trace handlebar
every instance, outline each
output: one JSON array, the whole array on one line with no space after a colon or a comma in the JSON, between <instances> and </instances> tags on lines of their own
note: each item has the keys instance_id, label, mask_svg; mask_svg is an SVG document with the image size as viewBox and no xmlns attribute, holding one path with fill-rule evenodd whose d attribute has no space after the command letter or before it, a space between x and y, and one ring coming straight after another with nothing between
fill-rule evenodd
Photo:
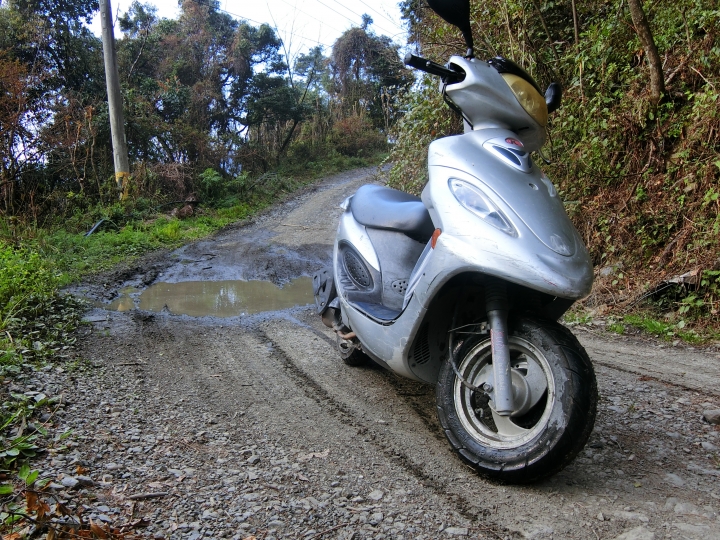
<instances>
[{"instance_id":1,"label":"handlebar","mask_svg":"<svg viewBox=\"0 0 720 540\"><path fill-rule=\"evenodd\" d=\"M433 75L439 76L445 82L450 84L460 82L465 78L465 74L451 69L421 57L409 53L405 56L404 61L405 65L412 67Z\"/></svg>"}]
</instances>

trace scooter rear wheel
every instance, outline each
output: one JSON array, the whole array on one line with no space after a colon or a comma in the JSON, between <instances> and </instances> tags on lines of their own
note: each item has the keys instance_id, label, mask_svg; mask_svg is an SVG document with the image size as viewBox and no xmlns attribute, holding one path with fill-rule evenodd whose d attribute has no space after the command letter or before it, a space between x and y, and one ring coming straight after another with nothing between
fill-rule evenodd
<instances>
[{"instance_id":1,"label":"scooter rear wheel","mask_svg":"<svg viewBox=\"0 0 720 540\"><path fill-rule=\"evenodd\" d=\"M437 383L437 404L439 420L451 445L464 460L485 476L512 483L529 483L551 476L569 464L584 446L593 428L597 404L597 386L594 371L588 355L570 331L556 322L524 318L511 323L509 341L516 410L510 417L497 415L493 410L492 389L487 384L484 390L473 390L458 377L449 360L442 366ZM489 379L492 372L491 342L486 334L467 339L454 358L457 369L465 381L479 388Z\"/></svg>"},{"instance_id":2,"label":"scooter rear wheel","mask_svg":"<svg viewBox=\"0 0 720 540\"><path fill-rule=\"evenodd\" d=\"M337 348L341 358L346 365L355 367L364 365L368 363L370 359L363 351L358 348L357 344L349 340L345 340L337 336Z\"/></svg>"}]
</instances>

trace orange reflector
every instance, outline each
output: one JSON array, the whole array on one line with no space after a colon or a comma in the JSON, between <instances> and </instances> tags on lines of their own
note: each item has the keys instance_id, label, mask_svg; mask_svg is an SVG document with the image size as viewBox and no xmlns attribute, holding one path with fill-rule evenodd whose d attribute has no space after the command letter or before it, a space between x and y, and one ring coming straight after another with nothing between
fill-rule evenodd
<instances>
[{"instance_id":1,"label":"orange reflector","mask_svg":"<svg viewBox=\"0 0 720 540\"><path fill-rule=\"evenodd\" d=\"M437 241L442 232L441 229L437 228L433 233L431 237L431 247L433 250L436 246Z\"/></svg>"}]
</instances>

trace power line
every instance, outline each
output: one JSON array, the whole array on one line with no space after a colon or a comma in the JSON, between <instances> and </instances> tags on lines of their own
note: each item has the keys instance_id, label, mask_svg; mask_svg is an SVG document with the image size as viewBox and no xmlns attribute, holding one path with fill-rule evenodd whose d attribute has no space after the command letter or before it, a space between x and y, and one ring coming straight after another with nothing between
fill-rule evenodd
<instances>
[{"instance_id":1,"label":"power line","mask_svg":"<svg viewBox=\"0 0 720 540\"><path fill-rule=\"evenodd\" d=\"M396 26L398 26L398 24L394 21L378 10L374 8L362 0L359 0L360 2L361 3L381 16L391 23Z\"/></svg>"},{"instance_id":2,"label":"power line","mask_svg":"<svg viewBox=\"0 0 720 540\"><path fill-rule=\"evenodd\" d=\"M308 17L322 24L327 25L327 23L308 13L300 9L286 0L279 0L282 2ZM362 16L351 10L336 0L335 1L349 11L362 18ZM393 34L390 38L400 35L406 31L404 29L402 32ZM388 20L398 28L403 28L393 21L389 19ZM331 26L330 26L328 27L337 32L341 33L343 32ZM357 22L337 12L336 12L347 19L351 22ZM389 34L390 32L378 26L379 29Z\"/></svg>"},{"instance_id":3,"label":"power line","mask_svg":"<svg viewBox=\"0 0 720 540\"><path fill-rule=\"evenodd\" d=\"M318 2L319 3L337 14L343 17L352 23L353 23L357 22L355 21L324 3L320 0L317 0Z\"/></svg>"},{"instance_id":4,"label":"power line","mask_svg":"<svg viewBox=\"0 0 720 540\"><path fill-rule=\"evenodd\" d=\"M292 4L286 0L281 0L282 2L308 17L322 24L327 26L331 29L339 33L343 32L331 26L327 25L327 23L308 13L304 11L299 9L297 6Z\"/></svg>"},{"instance_id":5,"label":"power line","mask_svg":"<svg viewBox=\"0 0 720 540\"><path fill-rule=\"evenodd\" d=\"M349 11L358 17L360 17L362 21L362 15L360 14L359 14L343 4L338 1L340 0L335 0L335 3L339 5L345 9ZM392 33L376 24L375 26L379 29L388 34Z\"/></svg>"},{"instance_id":6,"label":"power line","mask_svg":"<svg viewBox=\"0 0 720 540\"><path fill-rule=\"evenodd\" d=\"M326 4L320 0L315 0L320 4L346 19L352 23L356 23L357 22L344 14L336 10L330 6ZM338 4L354 14L359 17L362 15L359 15L345 6L341 4L335 0ZM385 32L390 33L388 31L378 26L378 28Z\"/></svg>"},{"instance_id":7,"label":"power line","mask_svg":"<svg viewBox=\"0 0 720 540\"><path fill-rule=\"evenodd\" d=\"M249 21L258 25L267 24L239 14L228 11L219 7L213 6L207 3L200 0L190 0L197 4L208 7L212 7L218 11L222 12L237 18L244 20ZM322 42L297 34L293 32L288 31L284 33L286 33L302 40L310 41L319 45L322 45L323 47L332 48L332 46Z\"/></svg>"},{"instance_id":8,"label":"power line","mask_svg":"<svg viewBox=\"0 0 720 540\"><path fill-rule=\"evenodd\" d=\"M327 25L327 23L308 13L300 9L286 0L281 0L282 2L308 17L322 24ZM319 0L318 1L319 3L332 10L352 23L357 23L354 20L328 6ZM396 28L400 29L403 27L376 10L374 10L394 25ZM357 16L363 17L346 6L342 4L337 0L335 2ZM401 32L392 34L391 39L404 33L407 31L403 29ZM391 34L392 33L389 31L375 24L375 26L387 34ZM331 26L329 27L339 33L343 32ZM364 4L368 7L373 8L360 0Z\"/></svg>"}]
</instances>

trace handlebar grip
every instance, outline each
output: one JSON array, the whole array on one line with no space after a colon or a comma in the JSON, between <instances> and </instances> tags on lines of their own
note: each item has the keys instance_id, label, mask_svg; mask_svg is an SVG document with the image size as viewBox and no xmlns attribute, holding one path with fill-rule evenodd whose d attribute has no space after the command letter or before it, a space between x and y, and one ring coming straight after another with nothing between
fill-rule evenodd
<instances>
[{"instance_id":1,"label":"handlebar grip","mask_svg":"<svg viewBox=\"0 0 720 540\"><path fill-rule=\"evenodd\" d=\"M412 67L433 75L439 76L444 80L450 83L459 82L464 79L464 74L447 68L444 66L418 56L409 53L405 56L404 61L405 65Z\"/></svg>"}]
</instances>

